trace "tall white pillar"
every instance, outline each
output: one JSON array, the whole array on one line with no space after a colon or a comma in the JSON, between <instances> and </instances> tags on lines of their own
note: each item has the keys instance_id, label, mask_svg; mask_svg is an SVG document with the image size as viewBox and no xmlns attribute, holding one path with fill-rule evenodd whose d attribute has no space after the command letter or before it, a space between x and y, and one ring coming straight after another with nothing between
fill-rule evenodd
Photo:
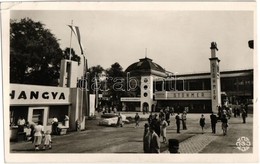
<instances>
[{"instance_id":1,"label":"tall white pillar","mask_svg":"<svg viewBox=\"0 0 260 164\"><path fill-rule=\"evenodd\" d=\"M140 108L141 106L141 111L143 111L143 107L145 103L148 107L148 111L151 112L151 108L153 103L153 76L149 75L151 76L142 76L141 79L141 101Z\"/></svg>"},{"instance_id":2,"label":"tall white pillar","mask_svg":"<svg viewBox=\"0 0 260 164\"><path fill-rule=\"evenodd\" d=\"M78 68L78 63L75 61L67 60L63 59L61 62L60 73L60 81L59 86L62 87L76 88L77 86L77 79L83 75L78 75L77 73L79 69Z\"/></svg>"},{"instance_id":3,"label":"tall white pillar","mask_svg":"<svg viewBox=\"0 0 260 164\"><path fill-rule=\"evenodd\" d=\"M210 50L211 48L211 58L209 58L210 62L211 78L211 93L212 107L212 111L216 113L218 112L218 110L217 106L220 106L221 104L221 88L220 77L219 64L220 60L218 58L216 54L216 50L217 52L218 50L216 42L212 42L211 45Z\"/></svg>"}]
</instances>

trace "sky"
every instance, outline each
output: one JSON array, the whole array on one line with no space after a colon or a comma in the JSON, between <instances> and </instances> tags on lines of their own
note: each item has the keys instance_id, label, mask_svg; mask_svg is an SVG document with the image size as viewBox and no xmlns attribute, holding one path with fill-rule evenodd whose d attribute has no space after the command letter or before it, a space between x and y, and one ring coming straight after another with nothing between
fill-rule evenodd
<instances>
[{"instance_id":1,"label":"sky","mask_svg":"<svg viewBox=\"0 0 260 164\"><path fill-rule=\"evenodd\" d=\"M61 48L64 49L70 45L70 30L68 26L73 19L73 25L78 26L80 30L82 43L88 62L89 67L97 65L101 65L105 69L110 67L113 63L117 62L122 66L124 70L130 65L140 59L145 57L145 50L147 47L147 57L153 59L154 62L160 65L168 71L182 73L190 73L209 72L210 65L208 60L211 56L210 45L212 41L217 42L218 50L217 55L220 60L220 71L250 69L254 68L253 59L253 50L248 47L248 41L253 39L254 35L253 11L191 11L158 10L154 11L136 10L127 11L95 10L64 10L60 11L40 10L15 10L10 12L10 18L18 20L22 18L28 17L35 21L40 21L58 38ZM76 37L72 36L72 48L80 55L80 49Z\"/></svg>"}]
</instances>

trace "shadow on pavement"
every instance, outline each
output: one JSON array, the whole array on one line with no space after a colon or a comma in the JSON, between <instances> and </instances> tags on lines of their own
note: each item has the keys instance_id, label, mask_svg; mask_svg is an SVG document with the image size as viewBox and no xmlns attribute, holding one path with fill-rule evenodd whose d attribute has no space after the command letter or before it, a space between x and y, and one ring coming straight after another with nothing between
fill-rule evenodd
<instances>
[{"instance_id":1,"label":"shadow on pavement","mask_svg":"<svg viewBox=\"0 0 260 164\"><path fill-rule=\"evenodd\" d=\"M30 149L13 149L10 151L18 151L16 152L23 151L27 151L36 152L38 152L34 150L36 149L32 148ZM37 150L40 151L45 151L43 150Z\"/></svg>"}]
</instances>

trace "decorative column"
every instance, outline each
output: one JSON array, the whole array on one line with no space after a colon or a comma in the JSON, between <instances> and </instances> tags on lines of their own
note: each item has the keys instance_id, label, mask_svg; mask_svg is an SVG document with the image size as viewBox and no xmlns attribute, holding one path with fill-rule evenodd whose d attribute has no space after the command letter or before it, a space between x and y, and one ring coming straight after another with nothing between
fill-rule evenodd
<instances>
[{"instance_id":1,"label":"decorative column","mask_svg":"<svg viewBox=\"0 0 260 164\"><path fill-rule=\"evenodd\" d=\"M211 45L210 50L211 48L211 58L209 58L210 62L211 78L211 93L212 107L212 111L216 113L218 112L218 110L217 106L221 106L221 87L220 80L219 63L220 61L216 55L216 51L218 51L217 45L216 42L212 42Z\"/></svg>"},{"instance_id":2,"label":"decorative column","mask_svg":"<svg viewBox=\"0 0 260 164\"><path fill-rule=\"evenodd\" d=\"M153 76L149 75L151 76L141 76L141 103L140 108L141 106L141 110L142 112L145 106L145 110L149 110L144 112L151 112L151 108L153 103Z\"/></svg>"}]
</instances>

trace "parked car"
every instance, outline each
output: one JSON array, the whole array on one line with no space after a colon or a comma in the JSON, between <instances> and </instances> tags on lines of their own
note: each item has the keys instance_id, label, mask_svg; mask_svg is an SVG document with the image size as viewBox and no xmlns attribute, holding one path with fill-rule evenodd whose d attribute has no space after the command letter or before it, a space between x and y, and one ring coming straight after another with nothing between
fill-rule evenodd
<instances>
[{"instance_id":1,"label":"parked car","mask_svg":"<svg viewBox=\"0 0 260 164\"><path fill-rule=\"evenodd\" d=\"M102 117L106 119L101 120L99 123L99 125L104 126L116 126L117 124L118 118L118 114L114 114L114 113L112 114L108 113L101 116ZM126 118L126 116L121 114L122 119L123 123L129 122Z\"/></svg>"}]
</instances>

